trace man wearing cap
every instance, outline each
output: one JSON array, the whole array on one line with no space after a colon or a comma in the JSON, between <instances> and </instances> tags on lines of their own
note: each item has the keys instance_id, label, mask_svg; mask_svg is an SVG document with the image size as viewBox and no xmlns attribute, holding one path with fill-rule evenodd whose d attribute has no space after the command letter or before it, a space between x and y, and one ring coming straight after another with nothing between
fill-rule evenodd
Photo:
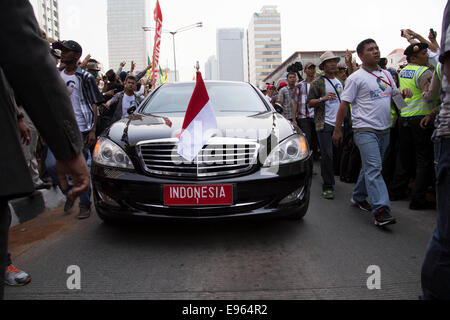
<instances>
[{"instance_id":1,"label":"man wearing cap","mask_svg":"<svg viewBox=\"0 0 450 320\"><path fill-rule=\"evenodd\" d=\"M294 94L295 97L293 107L293 119L295 119L295 123L300 127L305 134L309 145L311 149L316 153L318 149L315 145L317 140L315 127L314 120L314 109L309 107L306 103L311 84L314 80L316 71L316 67L313 63L309 62L305 65L304 71L306 75L306 79L300 82L296 87ZM313 155L316 157L317 155Z\"/></svg>"},{"instance_id":2,"label":"man wearing cap","mask_svg":"<svg viewBox=\"0 0 450 320\"><path fill-rule=\"evenodd\" d=\"M418 210L431 209L435 207L434 202L427 201L426 196L428 187L433 184L433 147L431 139L433 131L433 126L430 122L425 128L421 127L420 123L433 109L433 103L426 102L422 97L422 93L428 90L433 73L428 66L429 57L427 51L428 45L424 43L414 43L407 47L404 53L407 58L408 65L402 69L399 75L400 89L409 88L413 93L413 97L405 99L406 106L401 107L400 111L399 126L399 155L402 166L406 169L404 173L397 171L392 182L390 190L391 198L400 198L406 195L407 186L409 178L406 173L415 171L415 181L412 192L409 206L411 210Z\"/></svg>"},{"instance_id":3,"label":"man wearing cap","mask_svg":"<svg viewBox=\"0 0 450 320\"><path fill-rule=\"evenodd\" d=\"M61 50L61 61L65 66L59 70L61 77L66 85L72 104L76 119L84 141L83 155L87 161L91 149L92 151L96 141L96 128L98 111L97 106L104 102L103 96L99 91L96 81L92 74L82 69L77 65L82 53L82 48L77 42L71 40L54 43L53 48ZM91 204L90 197L90 189L80 196L79 210L78 218L83 219L89 217Z\"/></svg>"},{"instance_id":4,"label":"man wearing cap","mask_svg":"<svg viewBox=\"0 0 450 320\"><path fill-rule=\"evenodd\" d=\"M272 105L272 101L274 97L275 87L274 85L269 85L271 84L267 85L265 97L268 102Z\"/></svg>"},{"instance_id":5,"label":"man wearing cap","mask_svg":"<svg viewBox=\"0 0 450 320\"><path fill-rule=\"evenodd\" d=\"M324 71L324 75L313 81L308 95L307 104L314 109L314 120L321 153L321 173L323 181L322 190L322 196L326 199L334 199L334 189L335 181L334 177L333 150L332 136L334 129L336 119L336 115L339 107L340 95L343 90L343 83L336 77L337 67L340 58L328 51L321 55L319 69Z\"/></svg>"}]
</instances>

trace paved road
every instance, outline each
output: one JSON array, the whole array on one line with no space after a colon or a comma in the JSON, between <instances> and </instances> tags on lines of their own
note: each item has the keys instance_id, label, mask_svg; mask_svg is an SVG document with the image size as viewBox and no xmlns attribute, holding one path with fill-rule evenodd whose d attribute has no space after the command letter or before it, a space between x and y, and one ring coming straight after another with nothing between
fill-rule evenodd
<instances>
[{"instance_id":1,"label":"paved road","mask_svg":"<svg viewBox=\"0 0 450 320\"><path fill-rule=\"evenodd\" d=\"M96 215L84 221L77 220L75 212L68 216L63 214L60 208L46 213L28 224L17 226L11 229L11 248L15 265L32 274L32 282L24 287L7 287L5 299L416 299L420 293L420 270L427 244L435 225L436 211L410 211L405 201L393 202L393 214L398 220L397 224L382 229L375 227L370 215L349 205L352 184L337 183L336 199L332 201L320 198L320 176L314 176L309 211L302 222L279 221L184 223L156 223L115 226L105 226ZM69 265L78 265L81 270L81 290L68 290L66 283L69 276L66 272ZM369 276L366 272L369 265L378 265L381 271L381 289L369 290L365 284Z\"/></svg>"}]
</instances>

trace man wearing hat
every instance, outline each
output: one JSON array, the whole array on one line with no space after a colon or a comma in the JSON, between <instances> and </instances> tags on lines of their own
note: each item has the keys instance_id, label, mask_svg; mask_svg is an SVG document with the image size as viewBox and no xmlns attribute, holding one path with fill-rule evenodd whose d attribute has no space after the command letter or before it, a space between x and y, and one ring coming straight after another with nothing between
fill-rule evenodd
<instances>
[{"instance_id":1,"label":"man wearing hat","mask_svg":"<svg viewBox=\"0 0 450 320\"><path fill-rule=\"evenodd\" d=\"M400 89L409 88L413 93L413 97L405 99L407 106L400 108L399 129L399 155L402 166L406 169L403 173L397 170L390 189L391 199L405 197L409 178L408 172L415 173L415 181L411 196L410 207L411 210L421 210L435 208L434 202L427 201L426 196L427 190L433 183L434 172L433 171L433 148L431 137L434 129L431 123L423 129L420 125L421 120L431 112L434 106L433 103L426 102L422 97L422 92L427 90L431 80L433 73L428 66L429 57L427 51L428 45L425 43L413 43L405 49L408 65L403 68L399 75Z\"/></svg>"},{"instance_id":2,"label":"man wearing hat","mask_svg":"<svg viewBox=\"0 0 450 320\"><path fill-rule=\"evenodd\" d=\"M326 51L320 58L320 62L319 69L324 71L324 74L310 84L311 86L306 103L312 108L314 108L314 120L321 153L321 173L323 181L322 190L322 196L326 199L334 199L334 187L335 183L334 176L333 153L333 148L332 137L335 125L337 112L339 108L340 100L340 95L343 90L343 83L336 77L337 67L340 58L334 55L331 51Z\"/></svg>"},{"instance_id":3,"label":"man wearing hat","mask_svg":"<svg viewBox=\"0 0 450 320\"><path fill-rule=\"evenodd\" d=\"M95 79L98 74L98 71L100 71L100 68L98 68L98 63L94 61L89 61L86 66L86 70L94 76Z\"/></svg>"},{"instance_id":4,"label":"man wearing hat","mask_svg":"<svg viewBox=\"0 0 450 320\"><path fill-rule=\"evenodd\" d=\"M59 70L61 77L66 85L71 101L77 123L82 135L84 142L83 154L86 160L88 159L90 150L93 150L96 140L96 128L98 111L97 106L105 101L97 86L96 80L92 74L80 68L78 62L82 53L82 48L77 42L70 40L68 41L57 42L53 44L53 48L61 50L61 63L65 66ZM90 189L80 196L79 211L78 218L83 219L89 217L91 204L90 197ZM65 207L68 209L74 204L71 203Z\"/></svg>"}]
</instances>

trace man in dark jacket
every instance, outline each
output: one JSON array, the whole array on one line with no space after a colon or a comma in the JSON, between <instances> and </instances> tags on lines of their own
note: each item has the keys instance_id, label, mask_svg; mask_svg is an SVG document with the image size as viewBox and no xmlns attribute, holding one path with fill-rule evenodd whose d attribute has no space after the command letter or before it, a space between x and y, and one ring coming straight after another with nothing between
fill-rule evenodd
<instances>
[{"instance_id":1,"label":"man in dark jacket","mask_svg":"<svg viewBox=\"0 0 450 320\"><path fill-rule=\"evenodd\" d=\"M58 160L57 165L58 174L62 188L68 188L67 174L71 176L74 186L68 194L68 198L73 200L89 187L89 172L85 161L81 153L82 141L67 92L66 88L54 66L54 61L50 55L47 42L43 40L30 3L26 0L1 0L0 5L0 41L5 49L0 56L0 135L3 139L2 152L3 157L0 163L0 298L3 298L4 275L9 223L9 213L8 200L33 193L34 189L25 161L17 133L17 115L12 104L12 90L21 98L24 108ZM35 83L31 87L28 83Z\"/></svg>"}]
</instances>

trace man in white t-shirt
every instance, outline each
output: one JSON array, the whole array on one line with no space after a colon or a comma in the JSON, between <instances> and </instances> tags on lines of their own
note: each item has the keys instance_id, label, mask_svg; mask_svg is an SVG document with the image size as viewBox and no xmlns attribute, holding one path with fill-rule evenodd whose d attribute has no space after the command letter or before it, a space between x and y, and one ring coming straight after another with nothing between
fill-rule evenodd
<instances>
[{"instance_id":1,"label":"man in white t-shirt","mask_svg":"<svg viewBox=\"0 0 450 320\"><path fill-rule=\"evenodd\" d=\"M65 65L60 70L60 75L66 85L78 126L84 141L84 147L82 151L87 162L93 150L96 142L97 106L103 103L104 99L98 88L95 78L88 72L79 67L78 62L81 57L82 49L78 43L72 40L60 41L53 43L53 48L61 50L61 62ZM89 217L91 211L90 188L80 196L78 219L84 219ZM73 201L67 200L64 211L68 211L73 205Z\"/></svg>"},{"instance_id":2,"label":"man in white t-shirt","mask_svg":"<svg viewBox=\"0 0 450 320\"><path fill-rule=\"evenodd\" d=\"M335 77L337 70L337 63L341 59L332 53L328 51L321 55L320 60L319 69L324 71L324 75L313 81L311 84L306 103L310 108L314 108L314 121L320 148L321 158L321 175L323 180L322 189L322 196L326 199L334 199L334 187L335 183L334 174L334 161L332 137L335 124L336 115L339 108L340 96L343 90L343 85L339 79Z\"/></svg>"},{"instance_id":3,"label":"man in white t-shirt","mask_svg":"<svg viewBox=\"0 0 450 320\"><path fill-rule=\"evenodd\" d=\"M128 109L134 106L137 108L144 99L146 97L138 95L135 91L137 83L136 78L133 76L128 75L124 82L124 91L116 94L115 96L106 103L107 110L101 115L100 120L100 131L102 131L115 122L127 116L128 114Z\"/></svg>"},{"instance_id":4,"label":"man in white t-shirt","mask_svg":"<svg viewBox=\"0 0 450 320\"><path fill-rule=\"evenodd\" d=\"M391 98L397 103L401 103L401 96L412 96L411 90L405 90L400 94L390 73L379 68L378 63L380 59L380 51L375 41L371 39L366 39L357 46L357 54L363 63L362 68L351 74L346 83L336 120L336 124L333 135L333 143L338 146L343 138L341 126L350 105L352 105L352 120L355 142L359 149L362 161L362 168L356 185L353 191L351 202L356 206L366 211L370 211L374 214L375 224L379 226L395 223L395 219L390 215L390 205L388 191L381 173L383 155L389 143L389 138L391 103ZM366 197L370 198L371 204L367 203Z\"/></svg>"}]
</instances>

